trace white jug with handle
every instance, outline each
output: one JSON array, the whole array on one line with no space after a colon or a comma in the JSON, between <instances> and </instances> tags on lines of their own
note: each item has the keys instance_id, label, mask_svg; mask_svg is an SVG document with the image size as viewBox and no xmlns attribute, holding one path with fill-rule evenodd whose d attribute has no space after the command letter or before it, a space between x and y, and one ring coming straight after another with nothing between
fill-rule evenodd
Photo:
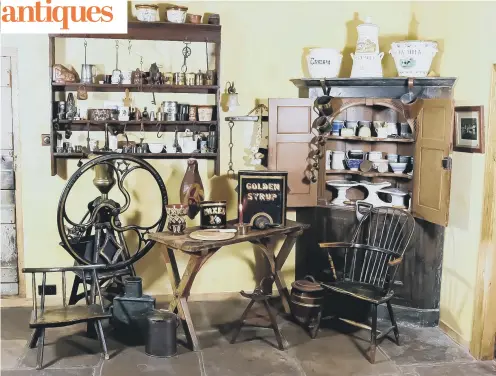
<instances>
[{"instance_id":1,"label":"white jug with handle","mask_svg":"<svg viewBox=\"0 0 496 376\"><path fill-rule=\"evenodd\" d=\"M182 136L181 141L182 152L185 153L193 153L197 148L197 143L195 139L194 134L191 130L187 129L186 129Z\"/></svg>"}]
</instances>

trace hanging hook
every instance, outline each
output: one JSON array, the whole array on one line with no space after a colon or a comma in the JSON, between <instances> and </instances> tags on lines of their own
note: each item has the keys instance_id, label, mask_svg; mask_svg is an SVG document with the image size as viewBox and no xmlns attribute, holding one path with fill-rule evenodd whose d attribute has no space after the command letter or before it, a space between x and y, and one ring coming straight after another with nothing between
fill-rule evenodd
<instances>
[{"instance_id":1,"label":"hanging hook","mask_svg":"<svg viewBox=\"0 0 496 376\"><path fill-rule=\"evenodd\" d=\"M162 133L161 135L161 130L162 124L158 122L157 124L158 130L156 136L157 138L161 138L163 135Z\"/></svg>"},{"instance_id":2,"label":"hanging hook","mask_svg":"<svg viewBox=\"0 0 496 376\"><path fill-rule=\"evenodd\" d=\"M131 40L128 40L128 47L129 55L131 54L132 44Z\"/></svg>"}]
</instances>

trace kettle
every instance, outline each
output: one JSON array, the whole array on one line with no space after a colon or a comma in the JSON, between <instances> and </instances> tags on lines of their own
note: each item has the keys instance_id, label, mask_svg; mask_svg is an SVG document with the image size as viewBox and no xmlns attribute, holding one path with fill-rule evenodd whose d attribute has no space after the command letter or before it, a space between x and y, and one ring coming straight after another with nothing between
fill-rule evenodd
<instances>
[{"instance_id":1,"label":"kettle","mask_svg":"<svg viewBox=\"0 0 496 376\"><path fill-rule=\"evenodd\" d=\"M92 84L95 82L96 72L96 66L92 64L82 64L81 73L81 83Z\"/></svg>"}]
</instances>

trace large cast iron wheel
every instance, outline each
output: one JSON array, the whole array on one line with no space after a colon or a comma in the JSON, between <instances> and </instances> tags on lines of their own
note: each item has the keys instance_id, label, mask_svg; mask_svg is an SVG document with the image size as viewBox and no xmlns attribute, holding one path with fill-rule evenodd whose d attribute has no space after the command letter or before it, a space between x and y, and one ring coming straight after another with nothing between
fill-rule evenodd
<instances>
[{"instance_id":1,"label":"large cast iron wheel","mask_svg":"<svg viewBox=\"0 0 496 376\"><path fill-rule=\"evenodd\" d=\"M102 219L108 227L104 240L96 243L104 243L98 250L102 253L106 243L111 241L128 255L124 259L116 262L109 261L108 270L121 270L140 260L153 247L154 242L146 238L148 233L163 231L166 221L166 211L165 207L168 203L167 191L164 182L156 170L146 161L137 157L119 154L110 154L97 157L84 164L72 175L63 191L58 204L57 217L58 230L63 246L77 262L84 265L92 264L92 262L82 257L76 249L80 240L97 226L101 225ZM128 225L121 226L120 216L129 208L132 198L124 186L124 181L129 174L139 169L145 170L152 176L159 188L161 202L156 204L161 206L160 216L156 222L149 226ZM115 182L113 189L119 189L125 198L124 204L120 204L103 196L94 185L94 189L98 196L92 203L93 208L86 213L79 223L70 219L67 214L66 209L67 200L72 188L82 175L93 170L99 164L113 171ZM125 246L119 243L126 243L123 235L130 230L137 235L138 243L134 253Z\"/></svg>"}]
</instances>

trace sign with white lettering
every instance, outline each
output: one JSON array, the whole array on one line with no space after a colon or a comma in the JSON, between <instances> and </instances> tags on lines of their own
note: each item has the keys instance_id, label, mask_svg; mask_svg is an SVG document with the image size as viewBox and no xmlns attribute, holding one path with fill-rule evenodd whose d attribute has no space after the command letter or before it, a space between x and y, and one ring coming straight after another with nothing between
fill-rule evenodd
<instances>
[{"instance_id":1,"label":"sign with white lettering","mask_svg":"<svg viewBox=\"0 0 496 376\"><path fill-rule=\"evenodd\" d=\"M285 225L286 215L287 193L287 172L275 171L239 171L238 176L238 204L242 206L242 223L253 225L257 218L264 215L272 225ZM239 211L238 213L238 222L239 220Z\"/></svg>"}]
</instances>

